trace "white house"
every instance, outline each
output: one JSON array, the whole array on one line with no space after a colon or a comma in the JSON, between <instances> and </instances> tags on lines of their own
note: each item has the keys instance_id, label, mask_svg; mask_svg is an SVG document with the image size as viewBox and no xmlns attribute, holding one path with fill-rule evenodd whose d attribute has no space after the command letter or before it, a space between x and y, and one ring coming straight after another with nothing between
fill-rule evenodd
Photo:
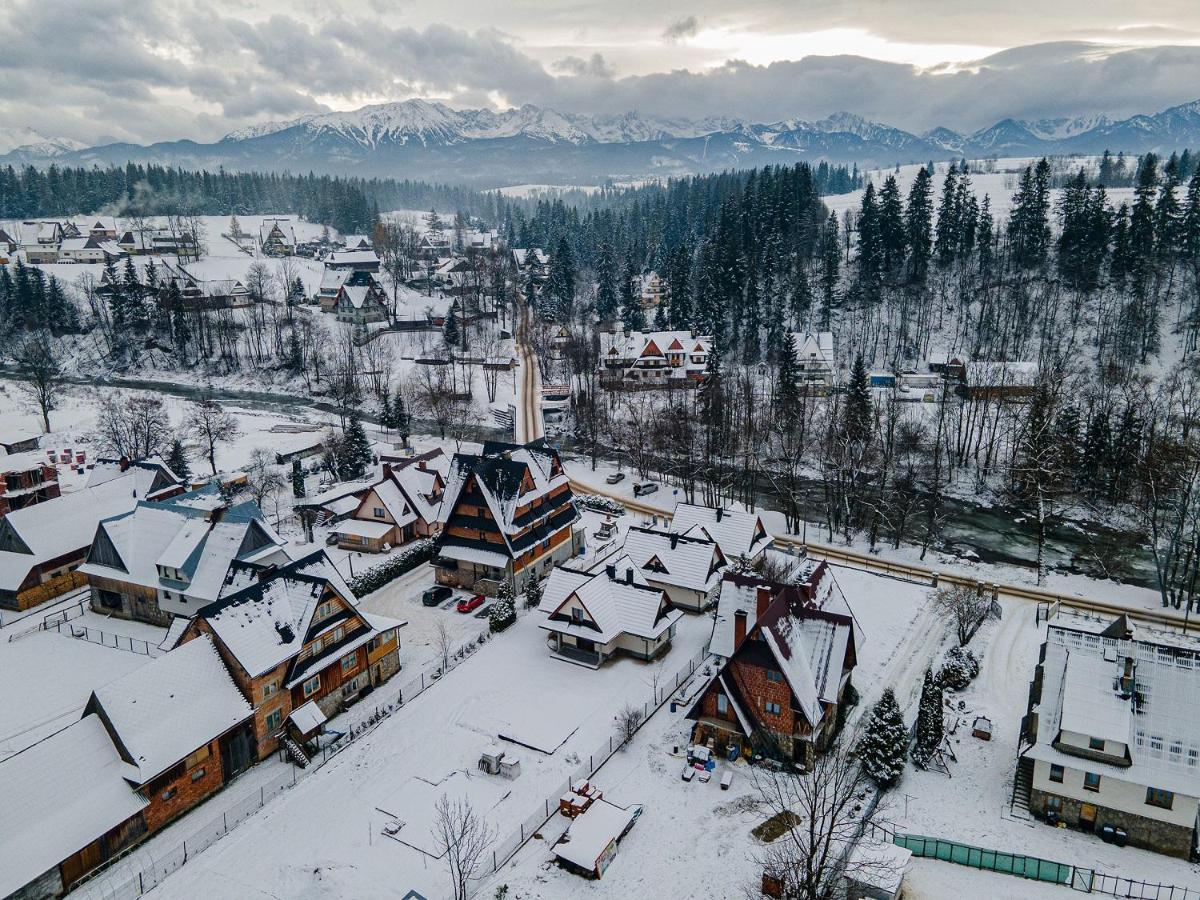
<instances>
[{"instance_id":1,"label":"white house","mask_svg":"<svg viewBox=\"0 0 1200 900\"><path fill-rule=\"evenodd\" d=\"M1052 823L1061 822L1165 854L1188 858L1196 845L1197 817L1200 807L1200 722L1195 711L1196 696L1200 696L1200 641L1172 632L1153 632L1133 626L1125 616L1113 621L1068 612L1051 619L1031 692L1029 713L1023 724L1017 783L1029 785L1029 811Z\"/></svg>"},{"instance_id":2,"label":"white house","mask_svg":"<svg viewBox=\"0 0 1200 900\"><path fill-rule=\"evenodd\" d=\"M632 560L650 585L663 590L676 607L693 611L701 611L711 606L716 601L727 560L717 543L706 535L687 536L676 533L641 527L632 527L627 531L622 553Z\"/></svg>"},{"instance_id":3,"label":"white house","mask_svg":"<svg viewBox=\"0 0 1200 900\"><path fill-rule=\"evenodd\" d=\"M827 331L820 332L797 332L792 334L791 338L796 351L801 381L814 385L833 386L835 379L835 364L833 334Z\"/></svg>"},{"instance_id":4,"label":"white house","mask_svg":"<svg viewBox=\"0 0 1200 900\"><path fill-rule=\"evenodd\" d=\"M589 573L558 566L553 570L544 587L540 611L548 617L540 626L549 633L548 642L553 654L565 660L596 668L619 651L640 659L650 660L668 650L682 613L674 609L664 590L651 586L634 562L626 555L597 573Z\"/></svg>"},{"instance_id":5,"label":"white house","mask_svg":"<svg viewBox=\"0 0 1200 900\"><path fill-rule=\"evenodd\" d=\"M759 515L755 512L725 508L713 508L680 502L677 506L672 516L671 531L693 537L706 536L716 542L727 559L732 562L742 558L749 564L759 560L772 541L772 537L768 534Z\"/></svg>"},{"instance_id":6,"label":"white house","mask_svg":"<svg viewBox=\"0 0 1200 900\"><path fill-rule=\"evenodd\" d=\"M291 255L295 252L296 240L294 229L289 219L284 218L278 219L267 218L261 223L259 233L259 243L262 250L266 255L275 256L284 256Z\"/></svg>"},{"instance_id":7,"label":"white house","mask_svg":"<svg viewBox=\"0 0 1200 900\"><path fill-rule=\"evenodd\" d=\"M711 349L711 337L697 335L691 331L669 331L635 332L618 332L601 334L601 362L604 385L611 387L623 387L633 389L697 386L703 379Z\"/></svg>"}]
</instances>

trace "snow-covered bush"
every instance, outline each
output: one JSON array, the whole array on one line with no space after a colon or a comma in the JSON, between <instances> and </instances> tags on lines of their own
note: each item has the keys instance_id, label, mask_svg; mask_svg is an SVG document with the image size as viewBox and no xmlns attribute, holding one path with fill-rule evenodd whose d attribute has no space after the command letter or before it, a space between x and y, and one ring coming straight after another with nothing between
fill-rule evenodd
<instances>
[{"instance_id":1,"label":"snow-covered bush","mask_svg":"<svg viewBox=\"0 0 1200 900\"><path fill-rule=\"evenodd\" d=\"M348 585L355 596L361 598L379 589L419 565L432 559L433 541L425 537L413 542L402 552L360 574L349 581Z\"/></svg>"},{"instance_id":2,"label":"snow-covered bush","mask_svg":"<svg viewBox=\"0 0 1200 900\"><path fill-rule=\"evenodd\" d=\"M856 750L864 772L883 789L895 784L903 772L906 759L907 732L902 715L892 689L888 688L874 706Z\"/></svg>"},{"instance_id":3,"label":"snow-covered bush","mask_svg":"<svg viewBox=\"0 0 1200 900\"><path fill-rule=\"evenodd\" d=\"M938 680L944 688L956 691L960 691L966 688L979 673L980 669L979 661L972 651L964 647L957 646L950 649L945 655L943 664L938 674Z\"/></svg>"},{"instance_id":4,"label":"snow-covered bush","mask_svg":"<svg viewBox=\"0 0 1200 900\"><path fill-rule=\"evenodd\" d=\"M498 599L489 609L488 616L491 632L501 632L514 623L516 619L516 612L513 600L506 598Z\"/></svg>"},{"instance_id":5,"label":"snow-covered bush","mask_svg":"<svg viewBox=\"0 0 1200 900\"><path fill-rule=\"evenodd\" d=\"M579 505L597 512L614 515L622 515L625 511L623 504L616 500L605 496L589 494L576 494L575 499Z\"/></svg>"}]
</instances>

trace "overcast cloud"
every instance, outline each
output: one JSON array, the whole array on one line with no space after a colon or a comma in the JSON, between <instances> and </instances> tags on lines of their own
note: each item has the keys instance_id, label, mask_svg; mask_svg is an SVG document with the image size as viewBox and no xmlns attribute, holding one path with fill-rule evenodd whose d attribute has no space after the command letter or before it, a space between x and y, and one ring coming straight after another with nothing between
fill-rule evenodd
<instances>
[{"instance_id":1,"label":"overcast cloud","mask_svg":"<svg viewBox=\"0 0 1200 900\"><path fill-rule=\"evenodd\" d=\"M1200 3L1157 1L1151 23L1135 16L1132 5L1105 0L1013 1L1002 6L968 0L947 4L933 0L746 0L737 6L706 0L689 3L447 0L436 5L378 0L343 4L182 0L168 4L146 0L19 0L0 21L0 124L87 141L213 140L243 125L419 95L458 106L539 104L573 112L638 112L674 116L730 115L758 121L820 117L842 109L917 132L938 125L969 131L1003 118L1151 112L1200 97Z\"/></svg>"}]
</instances>

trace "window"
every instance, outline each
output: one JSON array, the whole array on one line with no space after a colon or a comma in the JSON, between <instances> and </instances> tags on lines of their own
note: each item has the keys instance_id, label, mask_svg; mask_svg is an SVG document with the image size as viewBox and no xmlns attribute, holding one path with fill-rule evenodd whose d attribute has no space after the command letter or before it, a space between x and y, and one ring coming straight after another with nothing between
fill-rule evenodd
<instances>
[{"instance_id":1,"label":"window","mask_svg":"<svg viewBox=\"0 0 1200 900\"><path fill-rule=\"evenodd\" d=\"M314 615L314 621L322 619L328 616L332 611L332 604L329 602L324 602L319 604Z\"/></svg>"},{"instance_id":2,"label":"window","mask_svg":"<svg viewBox=\"0 0 1200 900\"><path fill-rule=\"evenodd\" d=\"M323 645L322 638L316 638L311 642L309 649L311 654L315 656L321 652Z\"/></svg>"},{"instance_id":3,"label":"window","mask_svg":"<svg viewBox=\"0 0 1200 900\"><path fill-rule=\"evenodd\" d=\"M206 768L201 768L194 771L191 775L191 781L195 782L201 779L205 776L206 772Z\"/></svg>"},{"instance_id":4,"label":"window","mask_svg":"<svg viewBox=\"0 0 1200 900\"><path fill-rule=\"evenodd\" d=\"M177 792L177 788L168 788L162 792L161 799L165 801L169 800L175 796Z\"/></svg>"},{"instance_id":5,"label":"window","mask_svg":"<svg viewBox=\"0 0 1200 900\"><path fill-rule=\"evenodd\" d=\"M1174 796L1173 792L1166 790L1148 787L1146 791L1146 795L1145 804L1169 810L1173 808L1173 800Z\"/></svg>"},{"instance_id":6,"label":"window","mask_svg":"<svg viewBox=\"0 0 1200 900\"><path fill-rule=\"evenodd\" d=\"M358 662L357 652L349 653L341 659L341 670L344 674L350 672L357 666Z\"/></svg>"},{"instance_id":7,"label":"window","mask_svg":"<svg viewBox=\"0 0 1200 900\"><path fill-rule=\"evenodd\" d=\"M1051 796L1047 798L1047 809L1056 813L1061 813L1062 800L1059 797Z\"/></svg>"},{"instance_id":8,"label":"window","mask_svg":"<svg viewBox=\"0 0 1200 900\"><path fill-rule=\"evenodd\" d=\"M1105 743L1104 739L1092 737L1089 738L1088 746L1090 750L1099 751L1103 751L1105 748Z\"/></svg>"},{"instance_id":9,"label":"window","mask_svg":"<svg viewBox=\"0 0 1200 900\"><path fill-rule=\"evenodd\" d=\"M716 697L716 707L718 714L723 715L728 714L728 698L723 694L718 693Z\"/></svg>"},{"instance_id":10,"label":"window","mask_svg":"<svg viewBox=\"0 0 1200 900\"><path fill-rule=\"evenodd\" d=\"M781 705L777 702L767 701L763 703L765 711L769 714L777 716L781 714Z\"/></svg>"},{"instance_id":11,"label":"window","mask_svg":"<svg viewBox=\"0 0 1200 900\"><path fill-rule=\"evenodd\" d=\"M344 630L342 626L338 626L332 633L332 636L326 639L326 643L331 645L341 641L344 635Z\"/></svg>"},{"instance_id":12,"label":"window","mask_svg":"<svg viewBox=\"0 0 1200 900\"><path fill-rule=\"evenodd\" d=\"M210 749L207 744L194 752L186 758L185 764L185 768L190 769L201 763L210 756Z\"/></svg>"},{"instance_id":13,"label":"window","mask_svg":"<svg viewBox=\"0 0 1200 900\"><path fill-rule=\"evenodd\" d=\"M380 507L373 507L373 514L375 518L383 519L387 515L384 509Z\"/></svg>"},{"instance_id":14,"label":"window","mask_svg":"<svg viewBox=\"0 0 1200 900\"><path fill-rule=\"evenodd\" d=\"M583 620L583 610L579 608L572 608L571 613L572 623L581 623Z\"/></svg>"},{"instance_id":15,"label":"window","mask_svg":"<svg viewBox=\"0 0 1200 900\"><path fill-rule=\"evenodd\" d=\"M277 709L266 715L265 724L267 731L273 733L279 730L282 723L282 709Z\"/></svg>"},{"instance_id":16,"label":"window","mask_svg":"<svg viewBox=\"0 0 1200 900\"><path fill-rule=\"evenodd\" d=\"M304 682L302 688L303 695L306 699L320 690L320 675L318 674Z\"/></svg>"},{"instance_id":17,"label":"window","mask_svg":"<svg viewBox=\"0 0 1200 900\"><path fill-rule=\"evenodd\" d=\"M265 700L277 693L278 689L278 680L273 680L262 685L262 699Z\"/></svg>"},{"instance_id":18,"label":"window","mask_svg":"<svg viewBox=\"0 0 1200 900\"><path fill-rule=\"evenodd\" d=\"M1101 776L1095 773L1085 772L1084 779L1084 789L1091 791L1100 791Z\"/></svg>"},{"instance_id":19,"label":"window","mask_svg":"<svg viewBox=\"0 0 1200 900\"><path fill-rule=\"evenodd\" d=\"M1063 783L1064 779L1064 770L1063 766L1051 763L1049 775L1049 781L1056 783Z\"/></svg>"},{"instance_id":20,"label":"window","mask_svg":"<svg viewBox=\"0 0 1200 900\"><path fill-rule=\"evenodd\" d=\"M772 682L779 683L783 681L783 676L781 672L774 670L767 670L766 675L767 679Z\"/></svg>"}]
</instances>

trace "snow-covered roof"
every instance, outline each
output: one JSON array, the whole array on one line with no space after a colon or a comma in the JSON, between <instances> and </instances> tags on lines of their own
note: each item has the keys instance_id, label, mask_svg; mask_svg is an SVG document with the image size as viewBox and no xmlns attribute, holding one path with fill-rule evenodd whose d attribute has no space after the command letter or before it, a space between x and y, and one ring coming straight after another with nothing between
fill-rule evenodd
<instances>
[{"instance_id":1,"label":"snow-covered roof","mask_svg":"<svg viewBox=\"0 0 1200 900\"><path fill-rule=\"evenodd\" d=\"M148 804L146 799L133 790L125 778L126 767L98 715L89 715L0 763L0 863L0 896L9 896L137 813Z\"/></svg>"},{"instance_id":2,"label":"snow-covered roof","mask_svg":"<svg viewBox=\"0 0 1200 900\"><path fill-rule=\"evenodd\" d=\"M736 614L741 611L746 617L746 633L750 631L757 622L758 594L760 587L774 594L774 587L765 579L754 580L751 575L739 578L725 577L722 584L710 647L712 653L727 658L736 650L735 631Z\"/></svg>"},{"instance_id":3,"label":"snow-covered roof","mask_svg":"<svg viewBox=\"0 0 1200 900\"><path fill-rule=\"evenodd\" d=\"M327 718L314 700L309 700L291 712L288 718L302 735L306 735L314 731L326 722Z\"/></svg>"},{"instance_id":4,"label":"snow-covered roof","mask_svg":"<svg viewBox=\"0 0 1200 900\"><path fill-rule=\"evenodd\" d=\"M1046 645L1037 740L1025 753L1031 758L1099 774L1132 784L1172 791L1190 797L1200 797L1200 723L1195 714L1195 698L1200 695L1200 672L1189 658L1167 663L1139 656L1134 667L1133 691L1124 698L1119 679L1124 672L1127 653L1105 660L1102 646L1070 648L1051 641ZM1132 764L1123 766L1074 755L1055 746L1063 730L1090 737L1100 737L1125 744Z\"/></svg>"},{"instance_id":5,"label":"snow-covered roof","mask_svg":"<svg viewBox=\"0 0 1200 900\"><path fill-rule=\"evenodd\" d=\"M756 512L725 508L713 508L680 502L676 507L671 522L672 531L695 537L704 534L716 542L728 560L735 561L741 556L751 559L755 558L771 544L772 538L766 531L760 516Z\"/></svg>"},{"instance_id":6,"label":"snow-covered roof","mask_svg":"<svg viewBox=\"0 0 1200 900\"><path fill-rule=\"evenodd\" d=\"M268 241L274 231L278 229L282 242L286 245L294 245L296 241L293 227L289 219L264 219L260 226L259 234L260 244Z\"/></svg>"},{"instance_id":7,"label":"snow-covered roof","mask_svg":"<svg viewBox=\"0 0 1200 900\"><path fill-rule=\"evenodd\" d=\"M187 642L143 667L97 690L94 697L129 762L136 768L138 784L144 784L189 755L250 717L252 709L234 683L209 636L204 635Z\"/></svg>"},{"instance_id":8,"label":"snow-covered roof","mask_svg":"<svg viewBox=\"0 0 1200 900\"><path fill-rule=\"evenodd\" d=\"M350 267L358 265L378 265L380 261L376 252L372 249L354 249L350 250L335 251L329 255L328 263L333 266Z\"/></svg>"},{"instance_id":9,"label":"snow-covered roof","mask_svg":"<svg viewBox=\"0 0 1200 900\"><path fill-rule=\"evenodd\" d=\"M354 273L349 269L338 269L327 267L324 269L319 286L319 291L323 293L335 294L340 287L347 283Z\"/></svg>"},{"instance_id":10,"label":"snow-covered roof","mask_svg":"<svg viewBox=\"0 0 1200 900\"><path fill-rule=\"evenodd\" d=\"M136 506L150 484L143 469L131 469L120 477L11 512L0 521L0 540L11 546L23 546L30 552L0 551L0 589L17 590L34 566L70 554L83 552L91 544L100 520L128 512Z\"/></svg>"},{"instance_id":11,"label":"snow-covered roof","mask_svg":"<svg viewBox=\"0 0 1200 900\"><path fill-rule=\"evenodd\" d=\"M662 589L650 586L643 574L628 556L622 556L599 572L583 576L572 570L556 567L545 584L539 610L549 617L539 626L547 630L608 643L623 634L654 640L667 631L683 614L673 608ZM588 621L578 622L565 609L573 600L586 610Z\"/></svg>"},{"instance_id":12,"label":"snow-covered roof","mask_svg":"<svg viewBox=\"0 0 1200 900\"><path fill-rule=\"evenodd\" d=\"M160 605L169 612L191 616L201 604L218 599L232 560L257 555L265 548L280 548L284 541L271 529L254 501L243 502L215 516L205 508L166 502L141 502L131 512L100 522L92 550L80 572L183 595L191 604L160 599ZM119 562L110 558L110 552L119 556ZM175 578L176 570L183 578Z\"/></svg>"},{"instance_id":13,"label":"snow-covered roof","mask_svg":"<svg viewBox=\"0 0 1200 900\"><path fill-rule=\"evenodd\" d=\"M347 519L338 524L335 529L336 534L377 539L381 538L389 532L393 526L390 522L378 521Z\"/></svg>"},{"instance_id":14,"label":"snow-covered roof","mask_svg":"<svg viewBox=\"0 0 1200 900\"><path fill-rule=\"evenodd\" d=\"M582 813L572 821L566 833L554 847L556 856L588 871L595 869L598 859L610 844L618 839L630 826L640 809L636 806L620 807L603 799L595 801Z\"/></svg>"},{"instance_id":15,"label":"snow-covered roof","mask_svg":"<svg viewBox=\"0 0 1200 900\"><path fill-rule=\"evenodd\" d=\"M632 527L627 530L622 552L635 562L649 581L677 586L703 592L711 590L720 579L726 561L718 545L706 536L691 537L650 528Z\"/></svg>"}]
</instances>

